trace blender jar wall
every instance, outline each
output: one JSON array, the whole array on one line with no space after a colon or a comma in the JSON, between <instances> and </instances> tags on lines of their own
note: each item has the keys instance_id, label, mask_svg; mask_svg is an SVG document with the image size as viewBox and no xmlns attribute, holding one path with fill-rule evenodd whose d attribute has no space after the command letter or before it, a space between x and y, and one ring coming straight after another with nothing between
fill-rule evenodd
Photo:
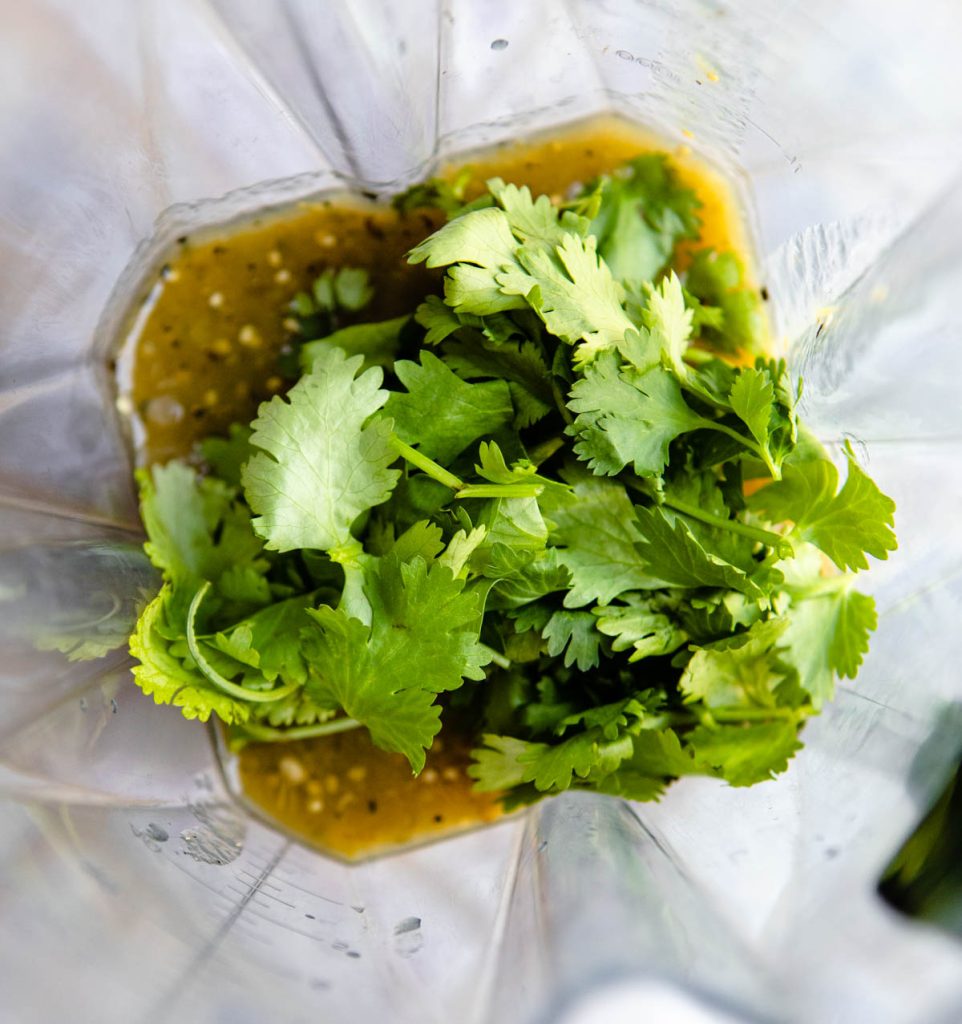
<instances>
[{"instance_id":1,"label":"blender jar wall","mask_svg":"<svg viewBox=\"0 0 962 1024\"><path fill-rule=\"evenodd\" d=\"M960 121L952 80L961 17L948 1L905 7L893 3L615 2L448 3L155 0L78 5L64 0L35 0L5 12L0 131L8 157L0 168L0 353L0 599L7 604L0 633L0 845L4 1011L19 1020L347 1020L552 1019L566 1003L636 973L734 1013L766 1019L929 1020L962 1004L959 949L947 938L896 919L874 899L875 878L942 780L957 740L939 724L961 695L956 617L962 549L953 532L962 474L960 407L955 397ZM77 593L87 594L91 619L122 614L151 576L139 556L130 469L107 366L124 296L143 268L156 220L172 204L189 204L160 223L160 232L345 181L386 193L458 152L602 111L615 111L699 152L733 178L748 206L779 340L806 378L805 413L829 442L853 435L882 487L896 496L902 551L868 577L883 617L862 675L806 733L806 748L784 778L747 791L686 779L658 805L629 809L605 800L560 799L491 829L353 868L323 859L242 816L223 791L204 732L132 688L122 650L85 662L35 641L76 627Z\"/></svg>"}]
</instances>

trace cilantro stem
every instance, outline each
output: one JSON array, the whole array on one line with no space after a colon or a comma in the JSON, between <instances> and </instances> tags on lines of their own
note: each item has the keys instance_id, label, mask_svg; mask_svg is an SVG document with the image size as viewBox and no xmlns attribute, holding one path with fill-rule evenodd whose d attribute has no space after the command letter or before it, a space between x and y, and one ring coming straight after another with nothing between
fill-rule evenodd
<instances>
[{"instance_id":1,"label":"cilantro stem","mask_svg":"<svg viewBox=\"0 0 962 1024\"><path fill-rule=\"evenodd\" d=\"M555 403L565 423L570 426L574 423L574 418L567 406L563 395L558 383L557 378L552 377L551 384L551 388Z\"/></svg>"},{"instance_id":2,"label":"cilantro stem","mask_svg":"<svg viewBox=\"0 0 962 1024\"><path fill-rule=\"evenodd\" d=\"M730 437L751 450L761 459L763 456L760 446L755 442L738 431L720 422L703 417L699 417L700 426L706 429L711 429L724 434Z\"/></svg>"},{"instance_id":3,"label":"cilantro stem","mask_svg":"<svg viewBox=\"0 0 962 1024\"><path fill-rule=\"evenodd\" d=\"M665 712L653 718L647 728L658 728L716 723L721 724L736 724L742 722L766 721L777 719L799 720L809 716L810 710L803 708L779 707L743 707L735 706L708 708L703 706L698 710L693 708Z\"/></svg>"},{"instance_id":4,"label":"cilantro stem","mask_svg":"<svg viewBox=\"0 0 962 1024\"><path fill-rule=\"evenodd\" d=\"M791 558L794 554L794 550L790 542L779 534L710 513L697 506L672 498L663 498L663 504L689 517L705 523L754 540L776 550L780 558Z\"/></svg>"},{"instance_id":5,"label":"cilantro stem","mask_svg":"<svg viewBox=\"0 0 962 1024\"><path fill-rule=\"evenodd\" d=\"M323 736L351 730L359 727L363 724L351 717L342 717L326 722L312 725L288 727L283 729L251 723L246 723L236 728L256 740L286 742Z\"/></svg>"},{"instance_id":6,"label":"cilantro stem","mask_svg":"<svg viewBox=\"0 0 962 1024\"><path fill-rule=\"evenodd\" d=\"M703 365L718 358L715 354L707 350L693 346L689 346L684 353L684 358L685 362L695 366Z\"/></svg>"},{"instance_id":7,"label":"cilantro stem","mask_svg":"<svg viewBox=\"0 0 962 1024\"><path fill-rule=\"evenodd\" d=\"M492 663L503 669L507 669L511 667L512 661L504 655L485 644L480 644L481 649L489 656Z\"/></svg>"},{"instance_id":8,"label":"cilantro stem","mask_svg":"<svg viewBox=\"0 0 962 1024\"><path fill-rule=\"evenodd\" d=\"M561 448L564 444L564 439L560 437L553 437L547 439L534 447L529 453L529 460L536 468L545 462Z\"/></svg>"},{"instance_id":9,"label":"cilantro stem","mask_svg":"<svg viewBox=\"0 0 962 1024\"><path fill-rule=\"evenodd\" d=\"M767 467L773 479L781 479L780 469L774 464L768 451L756 442L734 429L720 422L703 417L698 417L701 427L714 430L732 438L753 452Z\"/></svg>"},{"instance_id":10,"label":"cilantro stem","mask_svg":"<svg viewBox=\"0 0 962 1024\"><path fill-rule=\"evenodd\" d=\"M708 709L709 715L719 723L736 723L744 721L765 721L771 719L789 719L796 720L805 716L803 709L787 707L758 708L720 707Z\"/></svg>"},{"instance_id":11,"label":"cilantro stem","mask_svg":"<svg viewBox=\"0 0 962 1024\"><path fill-rule=\"evenodd\" d=\"M403 459L443 485L455 491L461 489L464 485L462 481L437 463L402 441L396 435L392 437L392 442L398 453Z\"/></svg>"},{"instance_id":12,"label":"cilantro stem","mask_svg":"<svg viewBox=\"0 0 962 1024\"><path fill-rule=\"evenodd\" d=\"M785 588L790 595L793 599L815 597L847 590L853 585L856 576L852 573L844 573L836 575L820 577L805 585L801 586L794 585Z\"/></svg>"},{"instance_id":13,"label":"cilantro stem","mask_svg":"<svg viewBox=\"0 0 962 1024\"><path fill-rule=\"evenodd\" d=\"M270 690L254 690L232 683L217 672L209 663L201 651L195 631L195 620L198 609L212 584L206 580L196 591L189 607L186 624L186 636L188 648L200 671L208 681L235 699L250 702L271 702L287 696L299 689L299 684L291 684Z\"/></svg>"},{"instance_id":14,"label":"cilantro stem","mask_svg":"<svg viewBox=\"0 0 962 1024\"><path fill-rule=\"evenodd\" d=\"M470 484L462 486L456 493L456 498L515 498L536 497L542 493L544 485L520 482L508 484Z\"/></svg>"}]
</instances>

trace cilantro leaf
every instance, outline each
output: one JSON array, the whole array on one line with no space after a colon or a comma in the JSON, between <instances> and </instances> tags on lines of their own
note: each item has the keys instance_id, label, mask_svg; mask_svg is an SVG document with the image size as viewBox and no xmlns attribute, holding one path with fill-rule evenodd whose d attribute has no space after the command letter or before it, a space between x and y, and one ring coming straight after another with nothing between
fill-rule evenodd
<instances>
[{"instance_id":1,"label":"cilantro leaf","mask_svg":"<svg viewBox=\"0 0 962 1024\"><path fill-rule=\"evenodd\" d=\"M301 369L305 372L311 372L317 360L332 346L340 349L350 356L361 355L364 359L363 367L391 365L399 347L401 331L410 320L410 316L401 316L389 320L348 326L316 340L309 341L301 347L300 354Z\"/></svg>"},{"instance_id":2,"label":"cilantro leaf","mask_svg":"<svg viewBox=\"0 0 962 1024\"><path fill-rule=\"evenodd\" d=\"M578 415L568 432L576 438L575 451L598 474L615 475L631 463L638 476L656 476L662 473L668 462L670 442L682 434L704 427L704 420L685 403L680 386L672 374L659 366L640 372L633 368L620 368L616 353L604 353L586 368L584 377L573 385L569 408Z\"/></svg>"},{"instance_id":3,"label":"cilantro leaf","mask_svg":"<svg viewBox=\"0 0 962 1024\"><path fill-rule=\"evenodd\" d=\"M592 788L600 793L626 800L641 802L657 801L665 792L665 779L644 775L634 770L627 760L615 771L592 780Z\"/></svg>"},{"instance_id":4,"label":"cilantro leaf","mask_svg":"<svg viewBox=\"0 0 962 1024\"><path fill-rule=\"evenodd\" d=\"M300 648L300 631L309 622L305 611L312 603L313 597L309 593L275 603L214 636L213 642L217 649L238 661L258 669L267 681L274 682L279 676L286 682L304 683L306 677L306 669Z\"/></svg>"},{"instance_id":5,"label":"cilantro leaf","mask_svg":"<svg viewBox=\"0 0 962 1024\"><path fill-rule=\"evenodd\" d=\"M743 368L739 372L730 391L730 401L732 409L748 427L753 437L763 447L767 446L770 432L770 424L774 409L774 385L767 370L761 369Z\"/></svg>"},{"instance_id":6,"label":"cilantro leaf","mask_svg":"<svg viewBox=\"0 0 962 1024\"><path fill-rule=\"evenodd\" d=\"M444 547L443 534L441 528L428 520L423 520L413 524L392 545L390 551L394 558L401 562L407 562L419 556L429 563L439 555Z\"/></svg>"},{"instance_id":7,"label":"cilantro leaf","mask_svg":"<svg viewBox=\"0 0 962 1024\"><path fill-rule=\"evenodd\" d=\"M793 602L787 627L782 638L782 657L798 671L800 685L810 694L814 707L819 708L833 696L835 676L854 678L868 649L869 635L877 627L877 615L873 599L850 588L851 577L840 581L841 585L836 589Z\"/></svg>"},{"instance_id":8,"label":"cilantro leaf","mask_svg":"<svg viewBox=\"0 0 962 1024\"><path fill-rule=\"evenodd\" d=\"M670 778L696 773L698 769L690 751L683 746L676 732L670 728L660 730L642 730L633 739L633 753L625 767L643 776L651 776L661 778Z\"/></svg>"},{"instance_id":9,"label":"cilantro leaf","mask_svg":"<svg viewBox=\"0 0 962 1024\"><path fill-rule=\"evenodd\" d=\"M647 288L647 303L642 315L643 322L649 333L651 348L660 354L665 364L671 367L679 378L686 379L688 372L683 360L692 332L692 312L686 307L679 279L672 270L657 287L653 285Z\"/></svg>"},{"instance_id":10,"label":"cilantro leaf","mask_svg":"<svg viewBox=\"0 0 962 1024\"><path fill-rule=\"evenodd\" d=\"M335 702L351 717L366 726L377 746L406 755L416 773L424 766L424 753L440 727L440 708L434 703L437 693L458 688L464 679L483 679L483 667L489 657L477 641L481 610L479 594L465 590L464 581L455 578L448 567L417 556L405 564L389 554L366 574L364 589L373 611L370 627L340 609L324 607L307 611L315 623L304 635L304 653L310 669L305 691L319 704Z\"/></svg>"},{"instance_id":11,"label":"cilantro leaf","mask_svg":"<svg viewBox=\"0 0 962 1024\"><path fill-rule=\"evenodd\" d=\"M746 632L696 650L682 673L678 686L690 701L701 700L708 708L735 705L750 705L760 707L774 707L776 703L775 689L786 673L770 655L788 626L787 620L777 618L756 623Z\"/></svg>"},{"instance_id":12,"label":"cilantro leaf","mask_svg":"<svg viewBox=\"0 0 962 1024\"><path fill-rule=\"evenodd\" d=\"M364 268L343 267L339 268L327 267L315 280L312 286L312 298L318 309L328 311L343 309L353 312L361 311L374 297L374 290L370 285L368 272Z\"/></svg>"},{"instance_id":13,"label":"cilantro leaf","mask_svg":"<svg viewBox=\"0 0 962 1024\"><path fill-rule=\"evenodd\" d=\"M700 204L694 192L682 186L668 160L662 154L649 154L631 161L618 173L588 184L583 194L589 193L601 185L601 204L589 230L598 238L601 254L616 276L623 279L647 281L656 278L671 257L677 243L683 239L696 237L701 227L697 213Z\"/></svg>"},{"instance_id":14,"label":"cilantro leaf","mask_svg":"<svg viewBox=\"0 0 962 1024\"><path fill-rule=\"evenodd\" d=\"M688 640L688 635L672 617L656 609L656 602L636 594L622 595L623 604L599 606L591 610L597 618L596 626L599 632L614 639L612 645L614 651L633 650L630 660L635 661L651 656L658 656L671 653Z\"/></svg>"},{"instance_id":15,"label":"cilantro leaf","mask_svg":"<svg viewBox=\"0 0 962 1024\"><path fill-rule=\"evenodd\" d=\"M548 368L539 347L532 341L493 343L483 337L479 343L451 342L445 346L444 360L453 371L465 379L486 378L504 379L507 383L515 410L515 426L519 428L530 426L549 413L554 406Z\"/></svg>"},{"instance_id":16,"label":"cilantro leaf","mask_svg":"<svg viewBox=\"0 0 962 1024\"><path fill-rule=\"evenodd\" d=\"M210 610L223 606L223 611L245 613L268 602L272 596L265 576L270 564L265 557L263 541L254 533L249 511L238 500L236 490L215 478L198 476L194 470L182 463L173 462L138 472L142 517L148 538L143 548L154 566L162 570L165 580L172 584L167 616L175 629L183 629L190 599L200 583L206 580L214 584L216 595Z\"/></svg>"},{"instance_id":17,"label":"cilantro leaf","mask_svg":"<svg viewBox=\"0 0 962 1024\"><path fill-rule=\"evenodd\" d=\"M582 710L568 715L555 726L554 731L560 736L571 727L580 725L590 729L597 729L604 740L615 741L626 728L633 728L643 723L648 715L647 709L638 696L645 697L645 693L618 701ZM588 613L574 613L582 616Z\"/></svg>"},{"instance_id":18,"label":"cilantro leaf","mask_svg":"<svg viewBox=\"0 0 962 1024\"><path fill-rule=\"evenodd\" d=\"M753 598L763 597L765 592L756 579L702 546L695 538L690 528L679 518L672 523L662 509L637 507L635 513L641 538L635 545L648 574L661 581L663 585L688 588L715 587L737 590Z\"/></svg>"},{"instance_id":19,"label":"cilantro leaf","mask_svg":"<svg viewBox=\"0 0 962 1024\"><path fill-rule=\"evenodd\" d=\"M285 551L303 548L323 549L338 555L357 546L350 529L361 513L387 499L400 473L387 467L398 457L391 441L391 422L383 418L369 419L387 401L388 394L380 389L381 371L369 368L356 377L362 361L360 355L347 358L341 350L332 348L318 355L313 369L288 392L287 401L277 396L262 406L252 428L251 444L259 450L245 465L242 476L248 503L257 516L253 527L271 549Z\"/></svg>"},{"instance_id":20,"label":"cilantro leaf","mask_svg":"<svg viewBox=\"0 0 962 1024\"><path fill-rule=\"evenodd\" d=\"M465 204L466 189L471 179L471 171L465 168L452 182L436 177L421 183L416 183L392 199L393 207L404 214L426 208L436 208L450 216L457 215Z\"/></svg>"},{"instance_id":21,"label":"cilantro leaf","mask_svg":"<svg viewBox=\"0 0 962 1024\"><path fill-rule=\"evenodd\" d=\"M559 548L559 558L571 573L571 587L564 600L564 607L577 608L595 601L607 603L625 591L656 589L663 584L650 574L636 545L641 537L634 520L634 509L622 484L601 478L584 476L575 479L572 490L575 500L552 506L548 512L552 522L551 539Z\"/></svg>"},{"instance_id":22,"label":"cilantro leaf","mask_svg":"<svg viewBox=\"0 0 962 1024\"><path fill-rule=\"evenodd\" d=\"M141 515L149 537L144 547L152 563L164 572L167 579L191 586L205 580L217 581L226 571L243 563L265 569L267 563L260 558L264 543L251 531L249 514L237 503L234 490L216 478L201 478L185 464L172 462L140 473Z\"/></svg>"},{"instance_id":23,"label":"cilantro leaf","mask_svg":"<svg viewBox=\"0 0 962 1024\"><path fill-rule=\"evenodd\" d=\"M468 769L469 775L476 780L475 790L490 791L532 782L539 792L557 792L569 788L575 780L585 778L602 762L611 772L631 751L630 745L618 740L611 743L600 738L600 730L592 729L553 744L523 741L510 737L487 735L483 737L485 747L472 752L474 762Z\"/></svg>"},{"instance_id":24,"label":"cilantro leaf","mask_svg":"<svg viewBox=\"0 0 962 1024\"><path fill-rule=\"evenodd\" d=\"M567 234L586 235L589 229L589 221L569 210L559 210L545 194L533 199L529 187L505 183L501 178L492 178L487 183L487 187L506 215L513 234L522 243L539 245L547 250L563 243Z\"/></svg>"},{"instance_id":25,"label":"cilantro leaf","mask_svg":"<svg viewBox=\"0 0 962 1024\"><path fill-rule=\"evenodd\" d=\"M769 780L776 774L786 770L789 760L800 747L795 721L786 720L760 723L713 726L698 726L687 736L687 746L692 752L696 762L711 774L718 774L733 786L746 786Z\"/></svg>"},{"instance_id":26,"label":"cilantro leaf","mask_svg":"<svg viewBox=\"0 0 962 1024\"><path fill-rule=\"evenodd\" d=\"M241 468L253 452L249 443L251 431L250 427L244 424L235 423L230 425L228 437L211 436L202 440L199 447L202 458L210 468L214 476L230 486L241 489Z\"/></svg>"},{"instance_id":27,"label":"cilantro leaf","mask_svg":"<svg viewBox=\"0 0 962 1024\"><path fill-rule=\"evenodd\" d=\"M849 473L844 485L837 494L838 472L834 464L824 458L786 463L782 479L760 489L749 502L751 508L764 514L773 522L792 521L799 536L824 551L840 569L861 570L869 567L865 554L884 560L898 545L892 528L895 505L861 469L849 448L846 452Z\"/></svg>"},{"instance_id":28,"label":"cilantro leaf","mask_svg":"<svg viewBox=\"0 0 962 1024\"><path fill-rule=\"evenodd\" d=\"M496 442L482 442L479 446L479 463L475 467L477 473L484 479L496 484L530 486L534 487L539 495L548 493L563 502L572 491L567 485L539 474L536 468L529 460L523 459L515 461L508 467L501 449Z\"/></svg>"},{"instance_id":29,"label":"cilantro leaf","mask_svg":"<svg viewBox=\"0 0 962 1024\"><path fill-rule=\"evenodd\" d=\"M541 551L532 551L497 543L489 551L483 561L478 560L477 570L485 577L497 581L488 600L488 608L515 608L524 606L548 594L564 591L568 585L569 572L562 563L557 550L552 548Z\"/></svg>"},{"instance_id":30,"label":"cilantro leaf","mask_svg":"<svg viewBox=\"0 0 962 1024\"><path fill-rule=\"evenodd\" d=\"M782 461L795 449L797 429L792 399L787 388L787 372L784 363L771 361L767 364L759 358L754 368L744 367L737 371L729 393L729 400L732 410L746 425L759 447L759 452L773 478L780 478Z\"/></svg>"},{"instance_id":31,"label":"cilantro leaf","mask_svg":"<svg viewBox=\"0 0 962 1024\"><path fill-rule=\"evenodd\" d=\"M515 737L487 734L483 736L484 746L472 751L472 763L467 770L469 776L475 780L475 790L481 792L496 792L509 790L522 784L525 780L525 768L520 759L531 744Z\"/></svg>"},{"instance_id":32,"label":"cilantro leaf","mask_svg":"<svg viewBox=\"0 0 962 1024\"><path fill-rule=\"evenodd\" d=\"M384 411L394 419L396 435L431 458L447 464L477 438L494 434L512 421L514 413L509 390L502 380L469 384L457 376L443 361L429 351L421 350L419 364L408 361L398 361L394 366L395 373L408 391L391 395Z\"/></svg>"},{"instance_id":33,"label":"cilantro leaf","mask_svg":"<svg viewBox=\"0 0 962 1024\"><path fill-rule=\"evenodd\" d=\"M595 239L567 233L553 252L540 248L522 247L517 254L519 268L506 268L495 276L504 294L523 296L544 322L549 332L569 345L577 345L574 354L576 364L586 364L604 349L618 347L623 341L626 333L635 329L622 307L623 289L597 254Z\"/></svg>"},{"instance_id":34,"label":"cilantro leaf","mask_svg":"<svg viewBox=\"0 0 962 1024\"><path fill-rule=\"evenodd\" d=\"M497 208L488 208L467 213L451 221L409 252L408 259L411 263L425 263L429 268L449 266L445 281L445 303L455 311L484 315L506 310L524 308L525 300L518 294L503 291L497 280L497 274L517 265L515 256L518 245L505 212Z\"/></svg>"},{"instance_id":35,"label":"cilantro leaf","mask_svg":"<svg viewBox=\"0 0 962 1024\"><path fill-rule=\"evenodd\" d=\"M564 666L577 665L579 670L586 671L598 665L601 637L596 629L594 616L590 612L561 610L554 612L543 630L542 635L548 642L547 651L550 656L557 656L564 653Z\"/></svg>"},{"instance_id":36,"label":"cilantro leaf","mask_svg":"<svg viewBox=\"0 0 962 1024\"><path fill-rule=\"evenodd\" d=\"M425 328L426 333L423 344L430 346L435 346L462 328L464 323L463 318L443 301L439 296L429 295L416 309L415 318L418 324Z\"/></svg>"},{"instance_id":37,"label":"cilantro leaf","mask_svg":"<svg viewBox=\"0 0 962 1024\"><path fill-rule=\"evenodd\" d=\"M717 328L704 321L704 337L723 351L733 352L743 351L754 353L763 351L768 337L768 331L761 297L758 291L749 284L744 264L734 253L705 249L696 253L686 274L686 288L704 307L720 309L722 325Z\"/></svg>"},{"instance_id":38,"label":"cilantro leaf","mask_svg":"<svg viewBox=\"0 0 962 1024\"><path fill-rule=\"evenodd\" d=\"M133 678L142 691L158 704L170 704L179 708L186 718L207 721L213 712L225 723L246 722L250 712L249 705L220 691L198 672L185 666L182 660L171 652L171 642L164 634L166 611L172 592L171 585L165 583L158 594L142 612L135 631L130 640L130 653L137 663L133 668Z\"/></svg>"}]
</instances>

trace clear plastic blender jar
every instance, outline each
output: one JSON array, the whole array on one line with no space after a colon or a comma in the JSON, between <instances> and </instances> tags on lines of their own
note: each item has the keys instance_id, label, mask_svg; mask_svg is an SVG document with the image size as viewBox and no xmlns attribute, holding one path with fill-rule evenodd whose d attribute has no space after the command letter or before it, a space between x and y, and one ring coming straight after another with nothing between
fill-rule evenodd
<instances>
[{"instance_id":1,"label":"clear plastic blender jar","mask_svg":"<svg viewBox=\"0 0 962 1024\"><path fill-rule=\"evenodd\" d=\"M955 80L962 14L952 2L763 2L759 0L367 1L314 4L307 0L32 0L4 10L0 100L0 261L0 1020L98 1022L497 1021L954 1021L962 1018L962 948L955 937L896 916L875 894L879 874L947 777L960 747L962 424L959 295L962 291L962 110ZM785 777L744 791L707 779L683 780L656 806L578 795L556 798L491 828L353 867L324 858L247 816L224 786L206 730L143 698L132 684L122 640L141 592L155 583L143 558L127 448L109 364L133 284L178 231L348 184L387 195L462 151L612 111L692 149L732 179L748 210L779 340L805 384L803 413L826 442L852 441L881 487L896 498L900 552L866 578L880 606L880 626L862 673L805 732L805 747ZM80 632L93 649L49 639Z\"/></svg>"}]
</instances>

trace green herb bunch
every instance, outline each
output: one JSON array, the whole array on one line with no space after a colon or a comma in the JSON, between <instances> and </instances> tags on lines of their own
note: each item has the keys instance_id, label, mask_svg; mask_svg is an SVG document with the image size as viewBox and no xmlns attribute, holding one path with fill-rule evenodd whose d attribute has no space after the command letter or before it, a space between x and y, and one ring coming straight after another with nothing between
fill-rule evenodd
<instances>
[{"instance_id":1,"label":"green herb bunch","mask_svg":"<svg viewBox=\"0 0 962 1024\"><path fill-rule=\"evenodd\" d=\"M874 602L853 588L854 574L895 548L892 505L846 450L844 483L828 453L797 421L795 388L784 363L765 356L766 322L761 301L735 254L698 249L698 202L660 155L649 154L560 204L495 178L475 201L438 182L398 199L400 209L433 201L449 220L408 255L411 262L443 269L443 296L429 294L410 317L345 327L299 348L301 376L287 394L264 403L253 423L202 445L203 470L178 461L139 475L148 554L164 576L163 588L143 613L131 642L140 688L192 718L220 717L234 742L301 738L363 726L380 748L402 753L417 773L444 720L478 738L471 772L480 789L504 791L512 804L577 786L636 799L654 799L673 777L706 773L743 786L773 777L799 747L798 728L832 696L835 676L855 677L876 623ZM329 275L322 296L300 301L305 319L337 301L338 279ZM356 308L371 292L354 270L340 286ZM671 269L681 242L688 248L684 273Z\"/></svg>"}]
</instances>

